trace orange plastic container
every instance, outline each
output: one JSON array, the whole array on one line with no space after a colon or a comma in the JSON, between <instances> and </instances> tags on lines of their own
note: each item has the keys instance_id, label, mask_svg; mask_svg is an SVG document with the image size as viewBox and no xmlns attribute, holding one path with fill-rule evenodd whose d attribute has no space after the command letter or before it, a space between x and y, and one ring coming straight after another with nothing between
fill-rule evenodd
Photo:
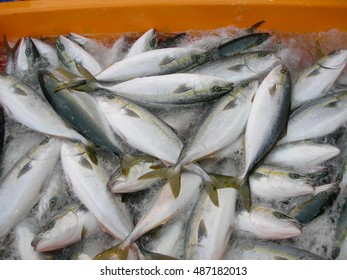
<instances>
[{"instance_id":1,"label":"orange plastic container","mask_svg":"<svg viewBox=\"0 0 347 280\"><path fill-rule=\"evenodd\" d=\"M7 37L38 36L64 34L70 32L85 34L103 34L135 31L139 32L147 30L153 27L162 32L170 32L194 29L211 29L231 25L235 25L240 28L247 27L260 20L266 21L262 29L299 32L310 32L325 31L332 28L347 31L347 0L341 0L209 0L105 0L101 1L93 0L39 0L35 1L25 1L0 3L0 29Z\"/></svg>"}]
</instances>

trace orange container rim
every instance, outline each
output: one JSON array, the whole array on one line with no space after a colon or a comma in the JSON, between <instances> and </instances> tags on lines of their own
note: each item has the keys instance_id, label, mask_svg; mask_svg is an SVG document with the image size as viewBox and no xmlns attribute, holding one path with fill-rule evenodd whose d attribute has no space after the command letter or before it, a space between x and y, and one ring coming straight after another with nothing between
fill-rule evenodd
<instances>
[{"instance_id":1,"label":"orange container rim","mask_svg":"<svg viewBox=\"0 0 347 280\"><path fill-rule=\"evenodd\" d=\"M244 0L192 0L188 1L184 0L105 0L101 1L93 0L32 0L26 1L0 3L0 30L8 37L35 36L46 36L62 34L73 32L84 34L104 34L128 32L142 32L151 28L155 28L159 31L166 32L177 32L194 29L205 30L232 25L242 28L247 27L260 20L266 20L261 29L295 32L317 32L335 28L347 32L347 1L343 0Z\"/></svg>"}]
</instances>

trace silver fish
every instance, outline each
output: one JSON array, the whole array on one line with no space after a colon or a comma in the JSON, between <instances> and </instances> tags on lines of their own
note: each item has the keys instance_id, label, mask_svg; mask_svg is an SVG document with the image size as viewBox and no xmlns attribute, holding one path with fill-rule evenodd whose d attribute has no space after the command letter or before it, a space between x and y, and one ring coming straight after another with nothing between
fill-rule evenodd
<instances>
[{"instance_id":1,"label":"silver fish","mask_svg":"<svg viewBox=\"0 0 347 280\"><path fill-rule=\"evenodd\" d=\"M252 171L261 161L272 148L275 144L286 125L289 116L290 108L291 80L290 74L287 68L283 65L278 65L268 74L259 87L255 95L251 111L247 123L245 134L245 146L244 150L245 160L245 168L243 173L240 177L241 185L240 189L245 207L249 210L251 205L248 181L248 176Z\"/></svg>"},{"instance_id":2,"label":"silver fish","mask_svg":"<svg viewBox=\"0 0 347 280\"><path fill-rule=\"evenodd\" d=\"M250 212L245 211L241 211L236 217L235 224L235 229L250 232L258 238L267 239L283 239L290 238L298 236L302 233L301 229L302 227L295 219L283 213L270 208L263 207L259 206L253 206Z\"/></svg>"},{"instance_id":3,"label":"silver fish","mask_svg":"<svg viewBox=\"0 0 347 280\"><path fill-rule=\"evenodd\" d=\"M131 47L127 53L125 58L126 58L148 51L155 49L157 45L157 34L156 30L152 28L139 37Z\"/></svg>"},{"instance_id":4,"label":"silver fish","mask_svg":"<svg viewBox=\"0 0 347 280\"><path fill-rule=\"evenodd\" d=\"M189 71L192 73L208 75L215 76L234 83L235 85L239 85L239 84L249 80L257 79L266 74L278 64L280 63L280 58L273 52L258 51L260 52L254 52L243 54L241 54L207 63Z\"/></svg>"},{"instance_id":5,"label":"silver fish","mask_svg":"<svg viewBox=\"0 0 347 280\"><path fill-rule=\"evenodd\" d=\"M219 207L215 206L210 199L207 192L205 191L201 194L188 222L185 241L185 259L221 259L225 252L226 246L229 240L233 230L237 193L235 189L228 188L228 189L218 189L219 203Z\"/></svg>"},{"instance_id":6,"label":"silver fish","mask_svg":"<svg viewBox=\"0 0 347 280\"><path fill-rule=\"evenodd\" d=\"M271 199L281 200L296 196L312 193L314 192L313 182L307 177L301 174L296 173L292 171L277 167L263 164L254 171L249 178L250 187L251 193L257 195L255 196Z\"/></svg>"},{"instance_id":7,"label":"silver fish","mask_svg":"<svg viewBox=\"0 0 347 280\"><path fill-rule=\"evenodd\" d=\"M19 122L32 129L48 135L64 138L77 140L86 143L86 139L69 127L66 124L43 97L35 90L27 84L9 75L3 74L0 77L0 103L4 106L6 113L10 115Z\"/></svg>"},{"instance_id":8,"label":"silver fish","mask_svg":"<svg viewBox=\"0 0 347 280\"><path fill-rule=\"evenodd\" d=\"M138 54L113 64L94 77L100 82L122 82L131 79L141 77L157 75L169 74L184 70L190 67L196 66L205 62L207 58L207 52L201 49L191 48L169 48L165 49L153 50Z\"/></svg>"},{"instance_id":9,"label":"silver fish","mask_svg":"<svg viewBox=\"0 0 347 280\"><path fill-rule=\"evenodd\" d=\"M49 64L52 67L56 67L60 66L60 62L55 48L53 46L46 42L42 40L35 38L30 37L31 40L35 46L40 56L41 57L45 59Z\"/></svg>"},{"instance_id":10,"label":"silver fish","mask_svg":"<svg viewBox=\"0 0 347 280\"><path fill-rule=\"evenodd\" d=\"M165 103L182 104L199 102L213 100L229 92L233 89L233 83L214 77L205 75L181 73L174 74L137 78L111 86L100 86L101 89L105 89L108 93L128 99L138 103Z\"/></svg>"},{"instance_id":11,"label":"silver fish","mask_svg":"<svg viewBox=\"0 0 347 280\"><path fill-rule=\"evenodd\" d=\"M337 93L333 93L312 101L302 106L291 114L288 123L286 134L279 142L279 144L284 144L290 142L320 137L333 132L344 124L347 120L347 91Z\"/></svg>"},{"instance_id":12,"label":"silver fish","mask_svg":"<svg viewBox=\"0 0 347 280\"><path fill-rule=\"evenodd\" d=\"M264 163L286 168L290 168L294 171L305 174L318 172L327 169L322 164L322 163L335 157L341 152L339 148L329 144L319 144L307 141L299 141L297 142L287 143L287 144L275 146L265 158Z\"/></svg>"},{"instance_id":13,"label":"silver fish","mask_svg":"<svg viewBox=\"0 0 347 280\"><path fill-rule=\"evenodd\" d=\"M127 213L120 202L118 197L115 198L109 191L106 186L108 178L102 169L92 161L84 147L78 143L64 142L61 149L61 158L64 171L72 190L79 199L98 220L105 230L115 238L119 240L124 240L131 231L133 226Z\"/></svg>"},{"instance_id":14,"label":"silver fish","mask_svg":"<svg viewBox=\"0 0 347 280\"><path fill-rule=\"evenodd\" d=\"M341 49L334 51L325 56L321 58L312 65L308 67L303 71L298 80L293 86L292 101L292 109L294 109L309 101L322 96L327 93L343 70L347 62L347 49Z\"/></svg>"},{"instance_id":15,"label":"silver fish","mask_svg":"<svg viewBox=\"0 0 347 280\"><path fill-rule=\"evenodd\" d=\"M99 73L103 70L99 62L90 54L81 47L67 38L60 35L57 39L56 43L57 49L57 53L60 60L65 66L76 74L80 74L76 66L76 63L80 64L91 73L95 75Z\"/></svg>"},{"instance_id":16,"label":"silver fish","mask_svg":"<svg viewBox=\"0 0 347 280\"><path fill-rule=\"evenodd\" d=\"M19 221L24 218L37 202L39 200L40 194L47 182L58 160L61 143L61 140L52 139L48 140L46 139L38 145L33 148L23 157L13 167L3 180L1 184L0 195L0 238L5 236Z\"/></svg>"}]
</instances>

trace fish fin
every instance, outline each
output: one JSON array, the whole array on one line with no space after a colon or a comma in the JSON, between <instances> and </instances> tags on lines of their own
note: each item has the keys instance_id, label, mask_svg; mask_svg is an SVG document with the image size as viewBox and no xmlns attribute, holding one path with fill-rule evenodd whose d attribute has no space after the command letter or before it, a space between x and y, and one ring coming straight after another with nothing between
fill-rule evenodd
<instances>
[{"instance_id":1,"label":"fish fin","mask_svg":"<svg viewBox=\"0 0 347 280\"><path fill-rule=\"evenodd\" d=\"M239 182L237 177L223 175L210 173L211 174L209 174L216 189L229 188L239 189Z\"/></svg>"},{"instance_id":2,"label":"fish fin","mask_svg":"<svg viewBox=\"0 0 347 280\"><path fill-rule=\"evenodd\" d=\"M160 61L159 66L165 66L169 64L175 60L175 58L173 57L167 56L165 57Z\"/></svg>"},{"instance_id":3,"label":"fish fin","mask_svg":"<svg viewBox=\"0 0 347 280\"><path fill-rule=\"evenodd\" d=\"M97 81L93 74L91 74L91 72L84 67L83 66L81 63L76 62L76 67L79 72L83 78L84 78L88 81L92 81L97 82Z\"/></svg>"},{"instance_id":4,"label":"fish fin","mask_svg":"<svg viewBox=\"0 0 347 280\"><path fill-rule=\"evenodd\" d=\"M95 260L112 260L116 259L121 260L126 260L128 256L129 250L129 246L123 246L123 242L122 242L100 253L92 258Z\"/></svg>"},{"instance_id":5,"label":"fish fin","mask_svg":"<svg viewBox=\"0 0 347 280\"><path fill-rule=\"evenodd\" d=\"M287 258L280 256L274 256L274 259L277 260L289 260Z\"/></svg>"},{"instance_id":6,"label":"fish fin","mask_svg":"<svg viewBox=\"0 0 347 280\"><path fill-rule=\"evenodd\" d=\"M335 101L332 101L324 105L324 108L336 108L338 106L338 102L334 100Z\"/></svg>"},{"instance_id":7,"label":"fish fin","mask_svg":"<svg viewBox=\"0 0 347 280\"><path fill-rule=\"evenodd\" d=\"M76 79L81 78L81 77L70 71L66 69L60 67L56 67L58 68L55 68L55 72L56 71L62 75L63 76L69 79Z\"/></svg>"},{"instance_id":8,"label":"fish fin","mask_svg":"<svg viewBox=\"0 0 347 280\"><path fill-rule=\"evenodd\" d=\"M98 165L98 162L96 152L94 146L91 144L89 144L85 146L86 151L91 161L96 165Z\"/></svg>"},{"instance_id":9,"label":"fish fin","mask_svg":"<svg viewBox=\"0 0 347 280\"><path fill-rule=\"evenodd\" d=\"M201 239L208 237L206 236L208 236L208 232L206 226L206 225L203 219L202 219L199 224L198 229L198 240L200 243Z\"/></svg>"},{"instance_id":10,"label":"fish fin","mask_svg":"<svg viewBox=\"0 0 347 280\"><path fill-rule=\"evenodd\" d=\"M176 170L175 167L171 167L173 168L169 168L168 171L167 175L170 187L174 197L177 198L180 192L181 184L181 170Z\"/></svg>"},{"instance_id":11,"label":"fish fin","mask_svg":"<svg viewBox=\"0 0 347 280\"><path fill-rule=\"evenodd\" d=\"M177 33L179 34L174 34L176 35L164 39L159 42L158 45L161 48L168 48L174 45L176 42L177 41L183 38L188 34L186 33Z\"/></svg>"},{"instance_id":12,"label":"fish fin","mask_svg":"<svg viewBox=\"0 0 347 280\"><path fill-rule=\"evenodd\" d=\"M213 181L209 182L205 182L205 186L207 189L207 191L212 203L217 207L219 207L218 191L217 190L213 182Z\"/></svg>"},{"instance_id":13,"label":"fish fin","mask_svg":"<svg viewBox=\"0 0 347 280\"><path fill-rule=\"evenodd\" d=\"M167 178L168 170L168 168L166 167L162 167L164 168L157 169L153 171L151 171L139 177L139 180L149 179L160 178Z\"/></svg>"},{"instance_id":14,"label":"fish fin","mask_svg":"<svg viewBox=\"0 0 347 280\"><path fill-rule=\"evenodd\" d=\"M141 119L140 118L140 117L137 113L132 110L128 108L125 107L121 110L124 110L125 114L126 115L130 117L137 118Z\"/></svg>"},{"instance_id":15,"label":"fish fin","mask_svg":"<svg viewBox=\"0 0 347 280\"><path fill-rule=\"evenodd\" d=\"M254 33L261 25L265 23L265 20L264 20L257 22L251 26L246 29L246 32L249 33Z\"/></svg>"},{"instance_id":16,"label":"fish fin","mask_svg":"<svg viewBox=\"0 0 347 280\"><path fill-rule=\"evenodd\" d=\"M17 178L19 178L32 169L32 165L30 160L29 162L24 165L18 173L17 176Z\"/></svg>"},{"instance_id":17,"label":"fish fin","mask_svg":"<svg viewBox=\"0 0 347 280\"><path fill-rule=\"evenodd\" d=\"M274 96L276 93L277 86L278 85L274 84L273 85L269 87L269 94L272 96Z\"/></svg>"},{"instance_id":18,"label":"fish fin","mask_svg":"<svg viewBox=\"0 0 347 280\"><path fill-rule=\"evenodd\" d=\"M124 175L128 175L129 169L134 165L140 162L144 162L153 161L154 163L154 158L150 156L147 155L141 156L123 155L120 160L121 160L122 174Z\"/></svg>"},{"instance_id":19,"label":"fish fin","mask_svg":"<svg viewBox=\"0 0 347 280\"><path fill-rule=\"evenodd\" d=\"M14 53L15 53L20 43L20 40L17 40L16 44L12 47L11 47L7 38L5 34L3 36L3 43L5 50L6 53L8 58L12 58L14 57Z\"/></svg>"},{"instance_id":20,"label":"fish fin","mask_svg":"<svg viewBox=\"0 0 347 280\"><path fill-rule=\"evenodd\" d=\"M234 65L228 68L228 70L237 72L242 70L245 66L244 64L237 64L239 65Z\"/></svg>"},{"instance_id":21,"label":"fish fin","mask_svg":"<svg viewBox=\"0 0 347 280\"><path fill-rule=\"evenodd\" d=\"M14 93L18 95L24 96L28 96L28 95L25 91L20 88L16 87L14 87Z\"/></svg>"},{"instance_id":22,"label":"fish fin","mask_svg":"<svg viewBox=\"0 0 347 280\"><path fill-rule=\"evenodd\" d=\"M241 198L241 200L245 208L249 213L250 211L252 206L250 188L249 182L249 178L247 175L241 182L239 189L239 193Z\"/></svg>"},{"instance_id":23,"label":"fish fin","mask_svg":"<svg viewBox=\"0 0 347 280\"><path fill-rule=\"evenodd\" d=\"M193 89L193 88L186 85L187 84L183 84L179 86L178 86L173 93L177 93L176 94L187 92Z\"/></svg>"},{"instance_id":24,"label":"fish fin","mask_svg":"<svg viewBox=\"0 0 347 280\"><path fill-rule=\"evenodd\" d=\"M321 70L320 68L317 68L315 69L308 74L307 75L306 77L312 77L316 76L320 74Z\"/></svg>"},{"instance_id":25,"label":"fish fin","mask_svg":"<svg viewBox=\"0 0 347 280\"><path fill-rule=\"evenodd\" d=\"M321 58L325 56L326 55L323 51L318 39L316 39L315 42L315 47L317 58Z\"/></svg>"},{"instance_id":26,"label":"fish fin","mask_svg":"<svg viewBox=\"0 0 347 280\"><path fill-rule=\"evenodd\" d=\"M137 245L139 249L147 261L148 260L177 260L176 258L166 255L149 251L143 248L139 242L136 242Z\"/></svg>"},{"instance_id":27,"label":"fish fin","mask_svg":"<svg viewBox=\"0 0 347 280\"><path fill-rule=\"evenodd\" d=\"M236 98L232 100L230 102L224 106L223 111L227 111L228 110L236 107L237 106L237 102Z\"/></svg>"}]
</instances>

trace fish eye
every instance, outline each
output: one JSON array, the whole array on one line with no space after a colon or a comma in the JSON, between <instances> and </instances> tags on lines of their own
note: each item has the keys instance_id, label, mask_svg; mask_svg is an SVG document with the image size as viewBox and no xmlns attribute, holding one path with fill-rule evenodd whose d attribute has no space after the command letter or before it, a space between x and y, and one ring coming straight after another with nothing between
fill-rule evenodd
<instances>
[{"instance_id":1,"label":"fish eye","mask_svg":"<svg viewBox=\"0 0 347 280\"><path fill-rule=\"evenodd\" d=\"M201 57L201 55L199 54L193 54L192 58L195 60L199 60Z\"/></svg>"},{"instance_id":2,"label":"fish eye","mask_svg":"<svg viewBox=\"0 0 347 280\"><path fill-rule=\"evenodd\" d=\"M326 195L328 193L325 191L321 191L323 192L317 193L319 194L317 195L322 197Z\"/></svg>"},{"instance_id":3,"label":"fish eye","mask_svg":"<svg viewBox=\"0 0 347 280\"><path fill-rule=\"evenodd\" d=\"M261 57L265 57L269 55L269 52L261 52L260 55Z\"/></svg>"},{"instance_id":4,"label":"fish eye","mask_svg":"<svg viewBox=\"0 0 347 280\"><path fill-rule=\"evenodd\" d=\"M288 70L285 66L283 66L280 71L280 73L285 74L289 71Z\"/></svg>"},{"instance_id":5,"label":"fish eye","mask_svg":"<svg viewBox=\"0 0 347 280\"><path fill-rule=\"evenodd\" d=\"M286 219L289 217L283 213L274 211L276 212L273 213L273 214L276 218L281 219Z\"/></svg>"},{"instance_id":6,"label":"fish eye","mask_svg":"<svg viewBox=\"0 0 347 280\"><path fill-rule=\"evenodd\" d=\"M337 177L336 180L336 182L340 183L341 181L342 183L343 178L343 174L340 173Z\"/></svg>"},{"instance_id":7,"label":"fish eye","mask_svg":"<svg viewBox=\"0 0 347 280\"><path fill-rule=\"evenodd\" d=\"M58 42L57 41L57 46L59 50L64 51L65 49L65 47L62 43Z\"/></svg>"},{"instance_id":8,"label":"fish eye","mask_svg":"<svg viewBox=\"0 0 347 280\"><path fill-rule=\"evenodd\" d=\"M248 87L250 84L250 82L244 82L244 84L243 82L241 86L244 88Z\"/></svg>"},{"instance_id":9,"label":"fish eye","mask_svg":"<svg viewBox=\"0 0 347 280\"><path fill-rule=\"evenodd\" d=\"M115 98L114 97L113 95L106 95L106 98L111 100Z\"/></svg>"},{"instance_id":10,"label":"fish eye","mask_svg":"<svg viewBox=\"0 0 347 280\"><path fill-rule=\"evenodd\" d=\"M288 174L289 178L294 179L299 179L300 177L298 174L294 173L290 173Z\"/></svg>"},{"instance_id":11,"label":"fish eye","mask_svg":"<svg viewBox=\"0 0 347 280\"><path fill-rule=\"evenodd\" d=\"M214 86L212 89L213 92L221 92L222 91L222 87L220 86Z\"/></svg>"},{"instance_id":12,"label":"fish eye","mask_svg":"<svg viewBox=\"0 0 347 280\"><path fill-rule=\"evenodd\" d=\"M56 207L55 206L57 203L57 199L58 198L54 197L50 199L49 204L50 208Z\"/></svg>"},{"instance_id":13,"label":"fish eye","mask_svg":"<svg viewBox=\"0 0 347 280\"><path fill-rule=\"evenodd\" d=\"M150 47L153 48L156 46L156 41L157 41L155 37L151 39L150 42Z\"/></svg>"},{"instance_id":14,"label":"fish eye","mask_svg":"<svg viewBox=\"0 0 347 280\"><path fill-rule=\"evenodd\" d=\"M265 40L261 38L259 39L258 39L256 43L259 45L263 43L264 41Z\"/></svg>"},{"instance_id":15,"label":"fish eye","mask_svg":"<svg viewBox=\"0 0 347 280\"><path fill-rule=\"evenodd\" d=\"M30 56L32 52L30 48L26 48L25 53L26 56Z\"/></svg>"}]
</instances>

